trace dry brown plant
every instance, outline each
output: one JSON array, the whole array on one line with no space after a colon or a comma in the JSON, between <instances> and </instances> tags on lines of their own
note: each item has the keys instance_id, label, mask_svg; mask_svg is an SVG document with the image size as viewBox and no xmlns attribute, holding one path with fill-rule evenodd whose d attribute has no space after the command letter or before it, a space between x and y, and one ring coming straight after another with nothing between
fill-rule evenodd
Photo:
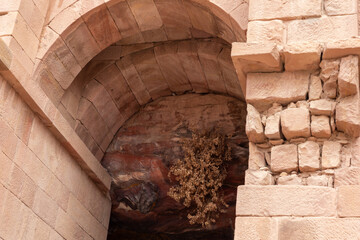
<instances>
[{"instance_id":1,"label":"dry brown plant","mask_svg":"<svg viewBox=\"0 0 360 240\"><path fill-rule=\"evenodd\" d=\"M221 134L216 129L202 134L194 132L191 139L185 139L182 146L184 153L184 159L178 160L170 169L169 176L174 175L178 185L171 187L168 193L168 195L185 206L189 211L187 216L189 220L190 224L201 224L203 228L207 228L212 224L214 224L219 216L228 206L223 199L223 195L221 188L227 175L226 167L225 163L231 160L231 151L226 142L226 136Z\"/></svg>"}]
</instances>

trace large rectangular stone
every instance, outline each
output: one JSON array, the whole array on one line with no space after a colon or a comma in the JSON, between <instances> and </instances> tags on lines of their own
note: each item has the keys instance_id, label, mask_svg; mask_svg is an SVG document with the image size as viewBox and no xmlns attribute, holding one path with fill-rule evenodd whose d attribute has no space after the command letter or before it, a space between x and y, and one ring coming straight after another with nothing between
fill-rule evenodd
<instances>
[{"instance_id":1,"label":"large rectangular stone","mask_svg":"<svg viewBox=\"0 0 360 240\"><path fill-rule=\"evenodd\" d=\"M303 20L298 20L290 21L288 25L288 43L301 42L307 41L322 42L328 42L329 39L334 40L346 39L358 35L357 14L352 14L354 15L335 16L330 17L324 16L320 18L314 18Z\"/></svg>"},{"instance_id":2,"label":"large rectangular stone","mask_svg":"<svg viewBox=\"0 0 360 240\"><path fill-rule=\"evenodd\" d=\"M360 37L353 37L355 38L350 38L350 39L327 42L323 52L323 59L329 59L342 57L353 54L360 55Z\"/></svg>"},{"instance_id":3,"label":"large rectangular stone","mask_svg":"<svg viewBox=\"0 0 360 240\"><path fill-rule=\"evenodd\" d=\"M338 215L341 217L360 217L360 185L346 185L338 187Z\"/></svg>"},{"instance_id":4,"label":"large rectangular stone","mask_svg":"<svg viewBox=\"0 0 360 240\"><path fill-rule=\"evenodd\" d=\"M256 239L267 240L277 239L277 219L272 218L268 217L237 217L235 221L235 240L252 240Z\"/></svg>"},{"instance_id":5,"label":"large rectangular stone","mask_svg":"<svg viewBox=\"0 0 360 240\"><path fill-rule=\"evenodd\" d=\"M310 75L308 72L304 72L293 72L271 73L250 73L247 75L246 90L246 98L247 102L252 104L257 107L260 105L269 105L275 102L282 104L288 104L288 103L306 99L306 96L308 92L309 79Z\"/></svg>"},{"instance_id":6,"label":"large rectangular stone","mask_svg":"<svg viewBox=\"0 0 360 240\"><path fill-rule=\"evenodd\" d=\"M236 216L335 216L336 212L336 190L332 188L312 186L239 186L237 193Z\"/></svg>"},{"instance_id":7,"label":"large rectangular stone","mask_svg":"<svg viewBox=\"0 0 360 240\"><path fill-rule=\"evenodd\" d=\"M279 236L275 239L282 240L325 240L334 239L339 240L360 239L360 219L348 218L349 219L333 218L280 218L278 224L278 230Z\"/></svg>"},{"instance_id":8,"label":"large rectangular stone","mask_svg":"<svg viewBox=\"0 0 360 240\"><path fill-rule=\"evenodd\" d=\"M249 20L258 20L281 19L290 19L310 17L316 17L321 16L322 6L322 0L294 0L290 1L276 0L253 0L249 2Z\"/></svg>"}]
</instances>

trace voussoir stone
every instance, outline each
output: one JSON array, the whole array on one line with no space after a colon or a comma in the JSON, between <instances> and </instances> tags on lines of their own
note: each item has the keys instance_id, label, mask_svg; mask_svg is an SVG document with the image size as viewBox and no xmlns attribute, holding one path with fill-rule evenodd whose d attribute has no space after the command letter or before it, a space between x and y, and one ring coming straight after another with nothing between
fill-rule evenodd
<instances>
[{"instance_id":1,"label":"voussoir stone","mask_svg":"<svg viewBox=\"0 0 360 240\"><path fill-rule=\"evenodd\" d=\"M246 99L248 102L256 106L261 106L265 105L269 106L275 102L282 104L286 104L302 100L306 100L306 96L308 92L309 79L310 75L308 72L293 72L271 73L249 73L247 76Z\"/></svg>"},{"instance_id":2,"label":"voussoir stone","mask_svg":"<svg viewBox=\"0 0 360 240\"><path fill-rule=\"evenodd\" d=\"M341 154L341 144L337 142L331 141L325 141L323 145L322 152L322 168L325 169L332 168L336 168L340 166Z\"/></svg>"},{"instance_id":3,"label":"voussoir stone","mask_svg":"<svg viewBox=\"0 0 360 240\"><path fill-rule=\"evenodd\" d=\"M237 198L236 216L335 216L336 212L336 190L332 188L315 186L280 186L278 185L266 186L243 185L238 187Z\"/></svg>"},{"instance_id":4,"label":"voussoir stone","mask_svg":"<svg viewBox=\"0 0 360 240\"><path fill-rule=\"evenodd\" d=\"M306 172L315 171L320 169L320 149L319 144L313 141L307 141L303 143L298 145L299 168L301 172Z\"/></svg>"},{"instance_id":5,"label":"voussoir stone","mask_svg":"<svg viewBox=\"0 0 360 240\"><path fill-rule=\"evenodd\" d=\"M328 116L320 115L322 116L312 116L311 119L311 135L318 138L328 138L332 135L331 134L330 120Z\"/></svg>"},{"instance_id":6,"label":"voussoir stone","mask_svg":"<svg viewBox=\"0 0 360 240\"><path fill-rule=\"evenodd\" d=\"M324 115L331 116L333 113L335 106L336 103L332 101L325 99L321 99L319 100L311 101L310 104L310 110L311 114L316 115Z\"/></svg>"},{"instance_id":7,"label":"voussoir stone","mask_svg":"<svg viewBox=\"0 0 360 240\"><path fill-rule=\"evenodd\" d=\"M340 66L340 68L338 78L338 83L340 95L342 97L344 97L356 94L358 92L359 84L359 79L358 60L358 56L351 55L341 59Z\"/></svg>"},{"instance_id":8,"label":"voussoir stone","mask_svg":"<svg viewBox=\"0 0 360 240\"><path fill-rule=\"evenodd\" d=\"M282 111L281 114L281 122L282 132L286 138L288 140L293 138L306 137L310 137L310 117L309 110L302 108L289 108L287 109Z\"/></svg>"},{"instance_id":9,"label":"voussoir stone","mask_svg":"<svg viewBox=\"0 0 360 240\"><path fill-rule=\"evenodd\" d=\"M262 123L260 114L256 109L256 108L249 104L247 104L247 108L246 127L246 133L248 137L250 142L259 143L264 142L265 140L264 129Z\"/></svg>"},{"instance_id":10,"label":"voussoir stone","mask_svg":"<svg viewBox=\"0 0 360 240\"><path fill-rule=\"evenodd\" d=\"M293 144L285 144L287 145L283 145L273 146L271 150L271 171L276 172L286 172L297 171L298 167L298 160L297 145Z\"/></svg>"}]
</instances>

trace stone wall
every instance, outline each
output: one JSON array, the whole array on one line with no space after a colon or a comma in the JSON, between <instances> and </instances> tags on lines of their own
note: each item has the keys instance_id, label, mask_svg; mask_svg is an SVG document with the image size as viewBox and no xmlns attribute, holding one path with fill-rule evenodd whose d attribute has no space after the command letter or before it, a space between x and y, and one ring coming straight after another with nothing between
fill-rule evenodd
<instances>
[{"instance_id":1,"label":"stone wall","mask_svg":"<svg viewBox=\"0 0 360 240\"><path fill-rule=\"evenodd\" d=\"M57 139L50 133L48 129L9 84L0 75L0 126L1 130L0 139L0 239L106 239L111 205L110 198L99 189Z\"/></svg>"}]
</instances>

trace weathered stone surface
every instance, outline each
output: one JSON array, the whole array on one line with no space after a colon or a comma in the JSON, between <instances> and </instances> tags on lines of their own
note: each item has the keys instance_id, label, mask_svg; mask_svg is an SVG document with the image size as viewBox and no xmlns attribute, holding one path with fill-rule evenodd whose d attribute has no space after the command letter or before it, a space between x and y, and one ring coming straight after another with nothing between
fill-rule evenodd
<instances>
[{"instance_id":1,"label":"weathered stone surface","mask_svg":"<svg viewBox=\"0 0 360 240\"><path fill-rule=\"evenodd\" d=\"M325 82L331 78L336 78L338 75L340 63L340 60L338 59L333 59L329 60L325 60L321 61L320 65L321 71L320 76L321 80Z\"/></svg>"},{"instance_id":2,"label":"weathered stone surface","mask_svg":"<svg viewBox=\"0 0 360 240\"><path fill-rule=\"evenodd\" d=\"M326 12L328 16L335 15L355 14L357 13L356 8L357 10L357 1L355 0L325 0L324 3L324 7Z\"/></svg>"},{"instance_id":3,"label":"weathered stone surface","mask_svg":"<svg viewBox=\"0 0 360 240\"><path fill-rule=\"evenodd\" d=\"M352 38L348 38L348 39L329 42L326 43L326 46L323 52L323 59L330 59L344 57L348 55L356 54L360 54L360 38L358 37L354 37Z\"/></svg>"},{"instance_id":4,"label":"weathered stone surface","mask_svg":"<svg viewBox=\"0 0 360 240\"><path fill-rule=\"evenodd\" d=\"M326 186L332 187L332 182L330 185L329 182L330 177L332 181L332 177L331 177L324 175L315 176L317 175L314 176L310 176L306 179L307 185L314 186L321 186L328 187Z\"/></svg>"},{"instance_id":5,"label":"weathered stone surface","mask_svg":"<svg viewBox=\"0 0 360 240\"><path fill-rule=\"evenodd\" d=\"M335 216L336 212L336 190L332 188L312 186L279 186L239 186L237 194L237 203L236 216L314 216Z\"/></svg>"},{"instance_id":6,"label":"weathered stone surface","mask_svg":"<svg viewBox=\"0 0 360 240\"><path fill-rule=\"evenodd\" d=\"M330 78L329 80L324 83L323 88L323 93L325 98L329 98L334 99L337 97L337 79L335 78Z\"/></svg>"},{"instance_id":7,"label":"weathered stone surface","mask_svg":"<svg viewBox=\"0 0 360 240\"><path fill-rule=\"evenodd\" d=\"M332 101L324 99L320 99L320 100L311 101L310 104L310 111L312 115L325 115L329 116L333 115L333 113L335 106L336 103Z\"/></svg>"},{"instance_id":8,"label":"weathered stone surface","mask_svg":"<svg viewBox=\"0 0 360 240\"><path fill-rule=\"evenodd\" d=\"M260 105L261 106L267 105L268 106L274 102L282 104L288 104L288 103L306 99L306 96L308 92L309 78L309 72L283 72L281 73L250 73L247 75L247 79L246 100L250 103L256 106Z\"/></svg>"},{"instance_id":9,"label":"weathered stone surface","mask_svg":"<svg viewBox=\"0 0 360 240\"><path fill-rule=\"evenodd\" d=\"M353 96L352 96L341 99L340 101L336 106L336 128L340 131L342 131L353 137L358 137L360 134L360 126L359 103L359 98L357 95Z\"/></svg>"},{"instance_id":10,"label":"weathered stone surface","mask_svg":"<svg viewBox=\"0 0 360 240\"><path fill-rule=\"evenodd\" d=\"M346 39L358 35L357 30L357 17L355 13L354 15L334 16L329 17L324 15L319 18L314 18L294 20L289 22L288 27L288 43L301 42L307 41L320 42L328 42L330 39L335 40Z\"/></svg>"},{"instance_id":11,"label":"weathered stone surface","mask_svg":"<svg viewBox=\"0 0 360 240\"><path fill-rule=\"evenodd\" d=\"M308 110L307 109L299 108L290 108L281 112L281 120L282 132L286 138L286 139L290 139L300 137L309 137L310 135L310 115Z\"/></svg>"},{"instance_id":12,"label":"weathered stone surface","mask_svg":"<svg viewBox=\"0 0 360 240\"><path fill-rule=\"evenodd\" d=\"M338 187L342 185L360 185L360 168L358 167L350 167L348 168L342 168L335 170L334 187Z\"/></svg>"},{"instance_id":13,"label":"weathered stone surface","mask_svg":"<svg viewBox=\"0 0 360 240\"><path fill-rule=\"evenodd\" d=\"M282 240L289 240L287 239L296 240L319 240L334 239L339 240L358 239L360 236L360 219L356 219L352 218L348 219L340 218L280 218L278 228L279 234L277 239Z\"/></svg>"},{"instance_id":14,"label":"weathered stone surface","mask_svg":"<svg viewBox=\"0 0 360 240\"><path fill-rule=\"evenodd\" d=\"M264 114L268 117L272 115L276 115L274 114L278 113L282 111L282 105L277 103L273 103L271 107L266 111L262 114Z\"/></svg>"},{"instance_id":15,"label":"weathered stone surface","mask_svg":"<svg viewBox=\"0 0 360 240\"><path fill-rule=\"evenodd\" d=\"M275 114L271 116L270 116L266 119L265 134L267 138L272 139L279 139L281 138L280 131L280 112L279 112Z\"/></svg>"},{"instance_id":16,"label":"weathered stone surface","mask_svg":"<svg viewBox=\"0 0 360 240\"><path fill-rule=\"evenodd\" d=\"M322 86L321 79L317 76L312 75L310 79L309 92L309 100L316 100L320 99L322 91Z\"/></svg>"},{"instance_id":17,"label":"weathered stone surface","mask_svg":"<svg viewBox=\"0 0 360 240\"><path fill-rule=\"evenodd\" d=\"M249 1L249 20L254 20L277 19L291 19L305 17L310 17L321 16L321 0L309 0L303 1L299 0L289 1L274 0L270 2L267 0L259 0L257 1Z\"/></svg>"},{"instance_id":18,"label":"weathered stone surface","mask_svg":"<svg viewBox=\"0 0 360 240\"><path fill-rule=\"evenodd\" d=\"M302 178L296 175L297 174L293 174L291 175L283 176L279 176L279 178L277 180L277 185L303 185Z\"/></svg>"},{"instance_id":19,"label":"weathered stone surface","mask_svg":"<svg viewBox=\"0 0 360 240\"><path fill-rule=\"evenodd\" d=\"M328 116L312 116L311 119L311 135L318 138L328 138L331 136L331 132L330 121Z\"/></svg>"},{"instance_id":20,"label":"weathered stone surface","mask_svg":"<svg viewBox=\"0 0 360 240\"><path fill-rule=\"evenodd\" d=\"M247 43L262 43L269 42L282 43L286 41L286 34L285 27L284 23L280 20L274 20L272 21L250 21L248 25L247 36Z\"/></svg>"},{"instance_id":21,"label":"weathered stone surface","mask_svg":"<svg viewBox=\"0 0 360 240\"><path fill-rule=\"evenodd\" d=\"M305 141L307 142L298 145L299 168L301 172L306 172L315 171L320 169L320 150L319 146L316 142L310 141Z\"/></svg>"},{"instance_id":22,"label":"weathered stone surface","mask_svg":"<svg viewBox=\"0 0 360 240\"><path fill-rule=\"evenodd\" d=\"M253 142L249 142L249 159L248 168L252 170L258 170L261 168L266 166L264 155L265 154L261 151L259 149Z\"/></svg>"},{"instance_id":23,"label":"weathered stone surface","mask_svg":"<svg viewBox=\"0 0 360 240\"><path fill-rule=\"evenodd\" d=\"M297 145L292 144L289 144L285 145L281 145L272 147L271 152L271 171L276 172L287 172L296 171L298 168L298 160Z\"/></svg>"},{"instance_id":24,"label":"weathered stone surface","mask_svg":"<svg viewBox=\"0 0 360 240\"><path fill-rule=\"evenodd\" d=\"M354 138L356 139L352 139L351 144L351 166L358 167L360 167L360 138Z\"/></svg>"},{"instance_id":25,"label":"weathered stone surface","mask_svg":"<svg viewBox=\"0 0 360 240\"><path fill-rule=\"evenodd\" d=\"M248 169L245 173L245 185L273 185L274 183L274 179L270 172L268 171L261 171L263 170L256 171Z\"/></svg>"},{"instance_id":26,"label":"weathered stone surface","mask_svg":"<svg viewBox=\"0 0 360 240\"><path fill-rule=\"evenodd\" d=\"M235 235L234 240L248 240L252 239L271 240L277 238L277 222L274 218L266 217L237 217L235 221Z\"/></svg>"},{"instance_id":27,"label":"weathered stone surface","mask_svg":"<svg viewBox=\"0 0 360 240\"><path fill-rule=\"evenodd\" d=\"M246 133L248 137L250 142L259 143L264 142L265 139L264 130L261 120L260 114L252 105L248 104L247 103L247 108L246 127Z\"/></svg>"},{"instance_id":28,"label":"weathered stone surface","mask_svg":"<svg viewBox=\"0 0 360 240\"><path fill-rule=\"evenodd\" d=\"M282 53L285 59L285 70L288 71L316 70L318 67L320 62L321 46L317 43L304 42L300 43L290 44L285 45L284 50L283 48Z\"/></svg>"},{"instance_id":29,"label":"weathered stone surface","mask_svg":"<svg viewBox=\"0 0 360 240\"><path fill-rule=\"evenodd\" d=\"M358 56L349 56L341 59L340 68L338 77L338 81L340 96L343 97L349 96L358 93L359 83L359 77L358 60Z\"/></svg>"},{"instance_id":30,"label":"weathered stone surface","mask_svg":"<svg viewBox=\"0 0 360 240\"><path fill-rule=\"evenodd\" d=\"M340 166L340 160L341 148L341 144L337 142L329 141L325 141L323 145L322 152L322 168L325 169L332 168L336 168Z\"/></svg>"},{"instance_id":31,"label":"weathered stone surface","mask_svg":"<svg viewBox=\"0 0 360 240\"><path fill-rule=\"evenodd\" d=\"M341 217L360 217L360 185L346 185L338 187L338 215Z\"/></svg>"}]
</instances>

